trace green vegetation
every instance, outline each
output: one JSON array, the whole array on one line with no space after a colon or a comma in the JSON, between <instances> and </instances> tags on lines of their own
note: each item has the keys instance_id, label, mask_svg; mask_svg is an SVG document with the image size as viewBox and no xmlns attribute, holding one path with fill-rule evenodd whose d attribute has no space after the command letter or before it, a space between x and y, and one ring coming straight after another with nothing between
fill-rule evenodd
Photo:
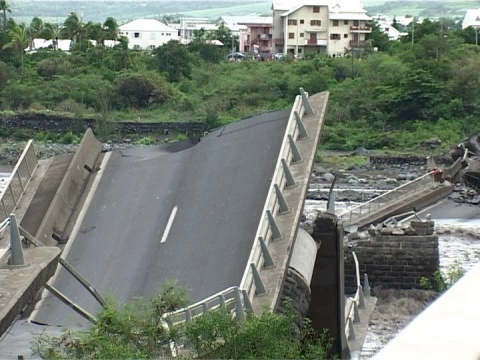
<instances>
[{"instance_id":1,"label":"green vegetation","mask_svg":"<svg viewBox=\"0 0 480 360\"><path fill-rule=\"evenodd\" d=\"M454 284L465 274L465 270L459 262L455 261L452 265L447 268L444 272L438 270L434 272L432 278L422 277L420 280L420 286L426 290L433 290L439 292L444 292L450 288Z\"/></svg>"},{"instance_id":2,"label":"green vegetation","mask_svg":"<svg viewBox=\"0 0 480 360\"><path fill-rule=\"evenodd\" d=\"M260 358L265 359L326 359L333 343L325 332L316 336L308 321L304 321L301 330L297 330L295 316L290 312L285 315L266 312L261 316L257 317L249 315L244 323L232 319L231 314L223 310L211 311L204 316L197 318L185 326L181 326L169 330L161 325L162 316L167 312L186 306L186 291L171 282L162 287L160 294L149 300L141 299L122 305L110 301L98 316L98 321L90 330L75 332L69 331L58 337L39 336L32 350L43 359L146 359L167 357L170 351L169 343L173 340L178 344L185 344L190 351L183 351L179 357L183 359L197 357L203 358L246 359Z\"/></svg>"},{"instance_id":3,"label":"green vegetation","mask_svg":"<svg viewBox=\"0 0 480 360\"><path fill-rule=\"evenodd\" d=\"M387 150L417 149L423 141L439 137L445 150L466 136L477 132L480 122L480 84L478 72L480 65L480 47L475 45L475 33L473 29L460 30L452 21L425 21L416 24L413 45L410 35L400 42L390 42L376 27L370 36L370 41L379 52L348 53L346 58L330 58L320 54L301 61L254 61L226 62L228 50L206 43L206 39L218 39L227 43L235 41L228 29L221 27L212 34L196 33L198 39L187 46L172 41L150 53L129 50L127 40L120 37L120 44L110 49L103 45L104 40L118 38L118 26L114 18L108 18L102 23L83 23L77 14L72 13L65 19L63 30L36 18L28 25L15 23L7 11L7 27L0 32L0 110L6 115L21 111L34 111L68 114L76 119L92 118L98 121L99 129L108 136L108 121L201 121L210 129L260 112L291 107L300 86L312 94L327 90L331 93L329 109L321 143L324 149L353 150L358 147ZM71 55L50 48L26 55L21 51L26 34L28 43L39 34L49 39L56 35L74 40ZM93 46L87 39L97 40L97 46Z\"/></svg>"}]
</instances>

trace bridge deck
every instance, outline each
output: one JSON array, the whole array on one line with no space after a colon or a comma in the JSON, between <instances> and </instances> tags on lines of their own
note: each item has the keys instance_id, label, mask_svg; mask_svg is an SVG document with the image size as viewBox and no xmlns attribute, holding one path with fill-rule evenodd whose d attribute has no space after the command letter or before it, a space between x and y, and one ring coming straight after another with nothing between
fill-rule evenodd
<instances>
[{"instance_id":1,"label":"bridge deck","mask_svg":"<svg viewBox=\"0 0 480 360\"><path fill-rule=\"evenodd\" d=\"M104 294L114 294L120 301L139 296L153 295L166 280L173 279L188 288L192 301L197 301L230 286L239 285L248 259L289 116L289 110L264 114L218 129L202 139L198 144L185 149L175 144L167 147L136 148L114 152L109 161L67 259ZM84 324L84 320L55 298L49 297L42 304L34 320L42 323L75 326ZM98 310L95 300L61 268L53 285L91 313Z\"/></svg>"}]
</instances>

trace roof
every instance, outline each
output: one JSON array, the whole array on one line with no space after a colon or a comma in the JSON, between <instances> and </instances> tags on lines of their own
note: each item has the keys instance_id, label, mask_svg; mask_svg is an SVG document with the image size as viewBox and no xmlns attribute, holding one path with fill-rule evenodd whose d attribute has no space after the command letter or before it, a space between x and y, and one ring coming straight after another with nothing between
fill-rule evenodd
<instances>
[{"instance_id":1,"label":"roof","mask_svg":"<svg viewBox=\"0 0 480 360\"><path fill-rule=\"evenodd\" d=\"M153 19L137 19L123 25L119 26L120 31L133 31L152 32L167 31L176 32L177 30L157 20Z\"/></svg>"},{"instance_id":2,"label":"roof","mask_svg":"<svg viewBox=\"0 0 480 360\"><path fill-rule=\"evenodd\" d=\"M289 9L284 9L286 10L290 10L280 15L283 17L287 16L291 14L305 6L328 6L332 2L329 0L306 0L302 1L298 1L292 4L291 5Z\"/></svg>"},{"instance_id":3,"label":"roof","mask_svg":"<svg viewBox=\"0 0 480 360\"><path fill-rule=\"evenodd\" d=\"M227 24L227 25L234 24L240 25L253 24L272 24L273 22L273 17L269 16L221 16L217 21L217 23L223 22Z\"/></svg>"},{"instance_id":4,"label":"roof","mask_svg":"<svg viewBox=\"0 0 480 360\"><path fill-rule=\"evenodd\" d=\"M462 28L466 28L470 26L480 27L480 9L468 9L465 15L464 19L462 23Z\"/></svg>"}]
</instances>

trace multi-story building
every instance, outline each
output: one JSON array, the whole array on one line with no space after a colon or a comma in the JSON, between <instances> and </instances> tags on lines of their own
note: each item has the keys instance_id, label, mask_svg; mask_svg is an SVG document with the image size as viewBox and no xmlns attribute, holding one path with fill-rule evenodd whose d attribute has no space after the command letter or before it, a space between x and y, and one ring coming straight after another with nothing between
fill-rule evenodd
<instances>
[{"instance_id":1,"label":"multi-story building","mask_svg":"<svg viewBox=\"0 0 480 360\"><path fill-rule=\"evenodd\" d=\"M272 54L272 17L246 16L222 16L217 21L217 25L222 23L231 30L234 35L238 35L239 39L239 51L244 52L250 52L262 55Z\"/></svg>"},{"instance_id":2,"label":"multi-story building","mask_svg":"<svg viewBox=\"0 0 480 360\"><path fill-rule=\"evenodd\" d=\"M155 19L138 19L119 26L120 35L128 38L128 45L130 49L143 50L152 50L172 40L178 40L178 31L175 29Z\"/></svg>"},{"instance_id":3,"label":"multi-story building","mask_svg":"<svg viewBox=\"0 0 480 360\"><path fill-rule=\"evenodd\" d=\"M302 58L309 53L324 53L334 56L341 56L353 50L361 50L370 45L366 40L366 34L371 33L371 28L366 25L370 19L360 2L356 0L344 0L340 1L330 0L317 0L289 1L275 0L272 7L273 13L273 37L275 52L294 55Z\"/></svg>"}]
</instances>

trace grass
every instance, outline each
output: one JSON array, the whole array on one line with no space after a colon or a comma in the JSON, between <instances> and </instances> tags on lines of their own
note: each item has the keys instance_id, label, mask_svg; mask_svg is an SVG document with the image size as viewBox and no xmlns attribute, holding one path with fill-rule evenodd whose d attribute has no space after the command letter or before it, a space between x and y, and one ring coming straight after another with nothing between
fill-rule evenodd
<instances>
[{"instance_id":1,"label":"grass","mask_svg":"<svg viewBox=\"0 0 480 360\"><path fill-rule=\"evenodd\" d=\"M336 170L344 169L348 169L357 166L361 166L367 164L369 160L369 156L364 156L348 154L329 154L327 155L318 150L317 152L315 160L321 164L323 164L329 168L333 168Z\"/></svg>"}]
</instances>

